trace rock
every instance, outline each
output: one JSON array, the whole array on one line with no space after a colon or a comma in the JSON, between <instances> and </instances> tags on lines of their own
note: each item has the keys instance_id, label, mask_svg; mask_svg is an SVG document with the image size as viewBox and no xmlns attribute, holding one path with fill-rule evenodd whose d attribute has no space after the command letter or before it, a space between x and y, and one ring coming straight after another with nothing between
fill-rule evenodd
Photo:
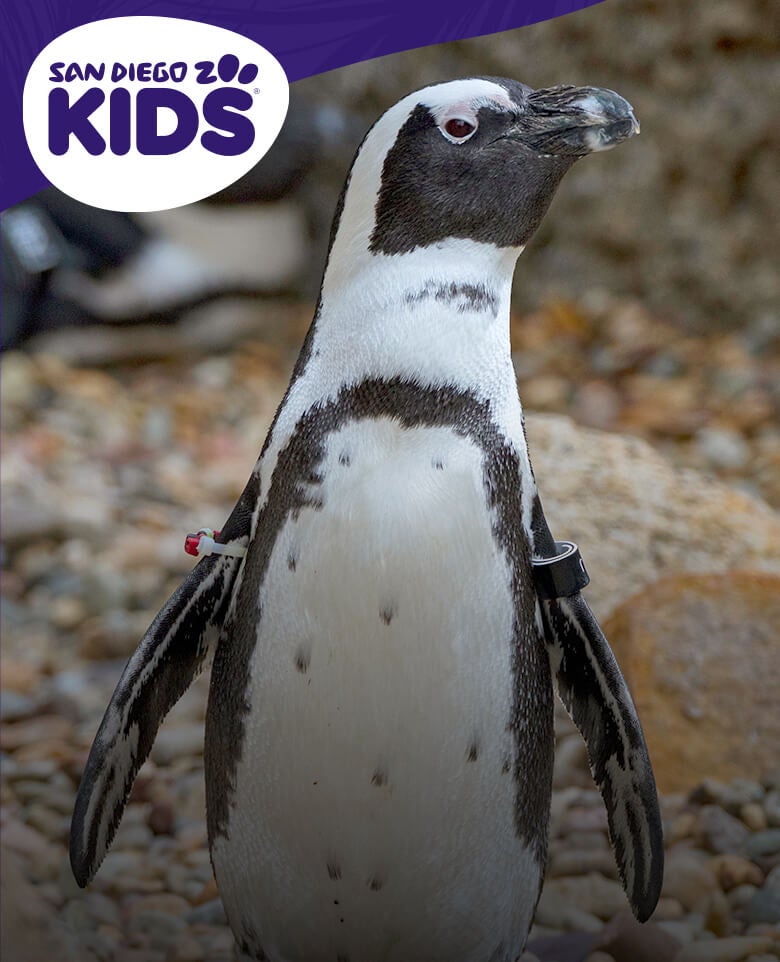
<instances>
[{"instance_id":1,"label":"rock","mask_svg":"<svg viewBox=\"0 0 780 962\"><path fill-rule=\"evenodd\" d=\"M780 791L773 789L766 794L763 804L764 809L769 826L780 828Z\"/></svg>"},{"instance_id":2,"label":"rock","mask_svg":"<svg viewBox=\"0 0 780 962\"><path fill-rule=\"evenodd\" d=\"M168 950L180 939L186 934L186 924L184 919L159 910L144 909L133 916L129 921L128 932L139 937L143 943L153 949Z\"/></svg>"},{"instance_id":3,"label":"rock","mask_svg":"<svg viewBox=\"0 0 780 962\"><path fill-rule=\"evenodd\" d=\"M736 887L729 892L727 897L732 910L736 910L747 904L752 898L758 889L755 885L745 883Z\"/></svg>"},{"instance_id":4,"label":"rock","mask_svg":"<svg viewBox=\"0 0 780 962\"><path fill-rule=\"evenodd\" d=\"M733 937L721 939L695 942L683 947L675 958L673 962L739 962L752 954L765 952L772 947L772 940L768 938L744 937Z\"/></svg>"},{"instance_id":5,"label":"rock","mask_svg":"<svg viewBox=\"0 0 780 962\"><path fill-rule=\"evenodd\" d=\"M574 785L581 785L588 788L592 785L592 778L589 771L588 763L587 748L583 739L578 733L563 737L556 746L554 764L553 787L558 788Z\"/></svg>"},{"instance_id":6,"label":"rock","mask_svg":"<svg viewBox=\"0 0 780 962\"><path fill-rule=\"evenodd\" d=\"M740 433L732 429L707 427L701 429L697 432L696 441L704 457L714 468L738 470L744 466L750 457L751 452L748 444Z\"/></svg>"},{"instance_id":7,"label":"rock","mask_svg":"<svg viewBox=\"0 0 780 962\"><path fill-rule=\"evenodd\" d=\"M166 962L202 962L205 958L204 950L200 943L193 937L186 935L178 940L166 956Z\"/></svg>"},{"instance_id":8,"label":"rock","mask_svg":"<svg viewBox=\"0 0 780 962\"><path fill-rule=\"evenodd\" d=\"M551 878L587 875L594 872L609 878L617 878L617 868L612 851L593 849L568 849L551 855L548 873Z\"/></svg>"},{"instance_id":9,"label":"rock","mask_svg":"<svg viewBox=\"0 0 780 962\"><path fill-rule=\"evenodd\" d=\"M764 856L772 856L780 852L780 829L767 829L767 830L755 833L748 838L744 845L744 852L748 857L757 858Z\"/></svg>"},{"instance_id":10,"label":"rock","mask_svg":"<svg viewBox=\"0 0 780 962\"><path fill-rule=\"evenodd\" d=\"M773 709L780 686L780 661L777 657L777 625L780 621L780 576L738 570L726 575L681 575L665 578L623 604L604 627L633 692L645 733L657 780L662 791L681 791L709 776L725 781L736 775L760 776L775 760L775 746L780 740L780 714Z\"/></svg>"},{"instance_id":11,"label":"rock","mask_svg":"<svg viewBox=\"0 0 780 962\"><path fill-rule=\"evenodd\" d=\"M73 726L69 720L57 715L40 715L14 724L4 725L0 734L0 744L4 751L13 751L33 743L71 739Z\"/></svg>"},{"instance_id":12,"label":"rock","mask_svg":"<svg viewBox=\"0 0 780 962\"><path fill-rule=\"evenodd\" d=\"M175 814L173 804L167 800L163 800L153 804L147 816L147 825L155 835L169 835L173 832L175 820Z\"/></svg>"},{"instance_id":13,"label":"rock","mask_svg":"<svg viewBox=\"0 0 780 962\"><path fill-rule=\"evenodd\" d=\"M770 889L762 889L757 891L743 909L745 921L750 925L765 923L772 925L780 924L780 894Z\"/></svg>"},{"instance_id":14,"label":"rock","mask_svg":"<svg viewBox=\"0 0 780 962\"><path fill-rule=\"evenodd\" d=\"M780 864L771 870L764 881L764 888L780 896Z\"/></svg>"},{"instance_id":15,"label":"rock","mask_svg":"<svg viewBox=\"0 0 780 962\"><path fill-rule=\"evenodd\" d=\"M607 920L624 909L626 905L626 897L620 884L595 873L591 873L585 876L551 879L546 882L544 891L549 899L572 904L592 915Z\"/></svg>"},{"instance_id":16,"label":"rock","mask_svg":"<svg viewBox=\"0 0 780 962\"><path fill-rule=\"evenodd\" d=\"M573 932L565 934L534 935L529 942L529 949L540 962L582 962L589 953L595 940L595 936L587 932Z\"/></svg>"},{"instance_id":17,"label":"rock","mask_svg":"<svg viewBox=\"0 0 780 962\"><path fill-rule=\"evenodd\" d=\"M652 921L642 924L637 921L630 911L622 910L603 928L596 941L594 948L607 952L617 962L672 962L676 957L681 945L679 940Z\"/></svg>"},{"instance_id":18,"label":"rock","mask_svg":"<svg viewBox=\"0 0 780 962\"><path fill-rule=\"evenodd\" d=\"M679 920L685 915L685 911L681 903L676 899L661 896L653 913L653 918L655 922L666 921Z\"/></svg>"},{"instance_id":19,"label":"rock","mask_svg":"<svg viewBox=\"0 0 780 962\"><path fill-rule=\"evenodd\" d=\"M3 689L0 693L0 720L4 723L12 723L29 717L35 713L37 707L35 702L32 698L9 689Z\"/></svg>"},{"instance_id":20,"label":"rock","mask_svg":"<svg viewBox=\"0 0 780 962\"><path fill-rule=\"evenodd\" d=\"M128 911L128 919L132 920L141 913L150 912L159 913L179 917L187 916L191 910L188 902L179 896L173 894L162 893L140 897L134 902Z\"/></svg>"},{"instance_id":21,"label":"rock","mask_svg":"<svg viewBox=\"0 0 780 962\"><path fill-rule=\"evenodd\" d=\"M539 925L562 931L585 932L598 932L601 927L601 922L597 917L574 904L557 891L553 883L557 880L552 880L545 884L535 915L535 922Z\"/></svg>"},{"instance_id":22,"label":"rock","mask_svg":"<svg viewBox=\"0 0 780 962\"><path fill-rule=\"evenodd\" d=\"M25 877L17 857L3 848L2 854L3 884L0 890L0 954L5 962L50 962L54 959L64 962L97 962L92 952L77 948L74 937L58 919L51 907Z\"/></svg>"},{"instance_id":23,"label":"rock","mask_svg":"<svg viewBox=\"0 0 780 962\"><path fill-rule=\"evenodd\" d=\"M697 804L703 804L714 803L723 808L733 815L738 815L743 807L753 803L759 803L763 800L765 792L763 786L758 782L737 777L727 784L710 777L706 777L690 792L690 800Z\"/></svg>"},{"instance_id":24,"label":"rock","mask_svg":"<svg viewBox=\"0 0 780 962\"><path fill-rule=\"evenodd\" d=\"M763 874L756 864L741 856L734 854L722 854L712 859L708 866L714 873L721 888L726 892L730 892L735 888L744 884L756 886L761 886L764 880Z\"/></svg>"},{"instance_id":25,"label":"rock","mask_svg":"<svg viewBox=\"0 0 780 962\"><path fill-rule=\"evenodd\" d=\"M709 866L706 857L693 851L683 849L669 853L666 860L663 887L663 896L677 899L686 909L693 910L715 892L718 886L716 876Z\"/></svg>"},{"instance_id":26,"label":"rock","mask_svg":"<svg viewBox=\"0 0 780 962\"><path fill-rule=\"evenodd\" d=\"M221 899L216 898L197 906L189 910L187 914L187 920L191 925L200 924L214 926L227 925L227 920L224 908Z\"/></svg>"},{"instance_id":27,"label":"rock","mask_svg":"<svg viewBox=\"0 0 780 962\"><path fill-rule=\"evenodd\" d=\"M702 808L697 819L696 836L697 842L706 849L716 854L733 853L741 851L750 833L743 823L715 805L709 805Z\"/></svg>"},{"instance_id":28,"label":"rock","mask_svg":"<svg viewBox=\"0 0 780 962\"><path fill-rule=\"evenodd\" d=\"M739 814L740 818L751 831L760 831L767 828L768 822L766 813L761 804L757 803L747 803L740 808Z\"/></svg>"},{"instance_id":29,"label":"rock","mask_svg":"<svg viewBox=\"0 0 780 962\"><path fill-rule=\"evenodd\" d=\"M3 660L2 680L3 698L8 691L30 696L34 694L40 683L41 677L40 668L36 665L10 657L4 655Z\"/></svg>"},{"instance_id":30,"label":"rock","mask_svg":"<svg viewBox=\"0 0 780 962\"><path fill-rule=\"evenodd\" d=\"M724 573L733 569L780 572L780 517L763 503L692 471L675 470L661 454L639 439L585 429L564 417L531 413L526 417L529 448L548 517L555 518L555 529L579 544L592 579L586 593L597 617L606 618L621 602L670 572Z\"/></svg>"},{"instance_id":31,"label":"rock","mask_svg":"<svg viewBox=\"0 0 780 962\"><path fill-rule=\"evenodd\" d=\"M173 725L160 731L151 752L151 758L157 765L170 765L185 756L202 755L204 742L204 726L200 723L195 724L187 724Z\"/></svg>"}]
</instances>

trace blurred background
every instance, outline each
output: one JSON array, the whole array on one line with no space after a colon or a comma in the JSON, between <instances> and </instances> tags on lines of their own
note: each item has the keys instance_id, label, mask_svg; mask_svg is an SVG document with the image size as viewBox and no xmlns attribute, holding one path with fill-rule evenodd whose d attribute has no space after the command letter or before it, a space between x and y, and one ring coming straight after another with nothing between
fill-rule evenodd
<instances>
[{"instance_id":1,"label":"blurred background","mask_svg":"<svg viewBox=\"0 0 780 962\"><path fill-rule=\"evenodd\" d=\"M550 867L529 950L540 960L614 962L766 961L780 956L780 519L780 354L778 38L770 0L694 0L686 5L609 1L574 15L495 36L414 50L297 82L284 134L256 170L210 201L154 215L124 216L89 210L50 190L3 214L2 431L2 957L23 962L55 958L92 962L220 962L231 958L231 940L212 877L205 838L202 756L206 679L201 679L170 716L138 781L112 851L88 892L77 890L65 857L70 811L88 747L123 665L161 604L192 565L182 549L184 533L223 522L251 470L312 315L334 204L353 154L367 126L398 97L428 83L474 74L515 77L534 87L571 83L613 87L633 103L643 133L616 151L583 159L564 180L547 218L518 264L512 326L514 357L537 478L555 535L579 541L593 580L587 592L630 682L646 731L662 795L669 856L664 895L653 921L641 929L631 921L608 847L603 806L589 778L583 742L559 712Z\"/></svg>"}]
</instances>

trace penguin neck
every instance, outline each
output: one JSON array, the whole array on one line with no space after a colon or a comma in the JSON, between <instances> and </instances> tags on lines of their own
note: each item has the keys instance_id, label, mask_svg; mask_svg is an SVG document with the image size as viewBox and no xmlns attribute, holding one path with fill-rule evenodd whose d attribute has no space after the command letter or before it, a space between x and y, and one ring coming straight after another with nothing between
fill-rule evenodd
<instances>
[{"instance_id":1,"label":"penguin neck","mask_svg":"<svg viewBox=\"0 0 780 962\"><path fill-rule=\"evenodd\" d=\"M404 254L387 255L370 253L365 246L355 251L337 235L323 281L312 346L320 371L353 383L361 377L406 377L419 383L498 388L499 382L516 393L509 343L509 320L512 277L519 251L454 237Z\"/></svg>"}]
</instances>

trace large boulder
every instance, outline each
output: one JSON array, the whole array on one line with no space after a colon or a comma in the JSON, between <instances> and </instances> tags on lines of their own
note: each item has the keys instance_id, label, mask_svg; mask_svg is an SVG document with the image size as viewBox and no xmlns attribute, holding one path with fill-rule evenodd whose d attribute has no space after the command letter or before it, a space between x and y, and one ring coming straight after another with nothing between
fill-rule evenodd
<instances>
[{"instance_id":1,"label":"large boulder","mask_svg":"<svg viewBox=\"0 0 780 962\"><path fill-rule=\"evenodd\" d=\"M585 429L565 417L531 414L527 420L529 446L547 518L556 537L577 541L593 581L584 594L602 623L631 688L640 715L661 790L674 791L690 788L706 776L726 781L738 776L756 778L777 765L780 722L776 707L780 671L780 516L764 503L695 472L675 469L664 457L642 440Z\"/></svg>"},{"instance_id":2,"label":"large boulder","mask_svg":"<svg viewBox=\"0 0 780 962\"><path fill-rule=\"evenodd\" d=\"M661 578L681 572L722 573L741 568L780 574L780 516L764 503L696 472L676 469L650 445L638 439L587 429L562 416L531 414L527 417L528 443L545 512L555 537L578 542L592 581L584 594L599 618L606 618L630 596Z\"/></svg>"},{"instance_id":3,"label":"large boulder","mask_svg":"<svg viewBox=\"0 0 780 962\"><path fill-rule=\"evenodd\" d=\"M659 787L665 792L688 790L707 777L726 782L738 777L757 779L777 766L780 741L780 714L776 708L780 686L780 576L743 570L719 575L674 575L657 582L624 603L603 626L630 685L643 724Z\"/></svg>"}]
</instances>

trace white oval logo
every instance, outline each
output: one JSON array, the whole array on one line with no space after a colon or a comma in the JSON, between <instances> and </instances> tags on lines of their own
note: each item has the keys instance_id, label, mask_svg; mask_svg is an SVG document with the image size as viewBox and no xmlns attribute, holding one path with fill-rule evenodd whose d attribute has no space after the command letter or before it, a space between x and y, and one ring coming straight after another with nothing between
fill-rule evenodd
<instances>
[{"instance_id":1,"label":"white oval logo","mask_svg":"<svg viewBox=\"0 0 780 962\"><path fill-rule=\"evenodd\" d=\"M278 135L287 111L290 90L283 68L271 53L251 40L228 30L194 21L154 16L129 16L91 22L62 34L43 49L29 69L23 96L24 129L30 150L43 175L64 193L95 207L124 211L163 210L194 202L225 188L251 169L266 153Z\"/></svg>"}]
</instances>

